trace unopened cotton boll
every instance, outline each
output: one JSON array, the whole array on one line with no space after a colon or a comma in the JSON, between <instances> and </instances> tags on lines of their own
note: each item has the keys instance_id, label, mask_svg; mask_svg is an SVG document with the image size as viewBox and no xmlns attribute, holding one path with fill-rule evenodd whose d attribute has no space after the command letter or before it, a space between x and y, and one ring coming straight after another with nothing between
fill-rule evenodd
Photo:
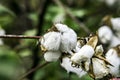
<instances>
[{"instance_id":1,"label":"unopened cotton boll","mask_svg":"<svg viewBox=\"0 0 120 80\"><path fill-rule=\"evenodd\" d=\"M61 52L63 52L67 53L72 54L71 50L75 49L75 48L77 44L77 36L75 32L76 31L74 31L66 25L58 23L59 24L55 24L55 26L61 34L61 43L60 48Z\"/></svg>"},{"instance_id":2,"label":"unopened cotton boll","mask_svg":"<svg viewBox=\"0 0 120 80\"><path fill-rule=\"evenodd\" d=\"M105 56L106 56L106 59L114 66L107 66L110 67L110 73L115 77L120 77L120 56L119 58L118 54L116 50L112 48L113 49L108 50L108 51Z\"/></svg>"},{"instance_id":3,"label":"unopened cotton boll","mask_svg":"<svg viewBox=\"0 0 120 80\"><path fill-rule=\"evenodd\" d=\"M58 32L49 32L47 33L42 37L40 41L41 41L41 49L44 51L48 51L46 50L50 51L49 50L55 51L59 50L61 39L61 34Z\"/></svg>"},{"instance_id":4,"label":"unopened cotton boll","mask_svg":"<svg viewBox=\"0 0 120 80\"><path fill-rule=\"evenodd\" d=\"M92 64L93 62L92 66L93 64L93 69L94 75L96 79L100 79L109 74L109 68L108 68L103 60L96 58L92 58Z\"/></svg>"},{"instance_id":5,"label":"unopened cotton boll","mask_svg":"<svg viewBox=\"0 0 120 80\"><path fill-rule=\"evenodd\" d=\"M104 44L106 44L111 41L113 34L111 30L108 26L103 26L98 29L98 34L100 41Z\"/></svg>"},{"instance_id":6,"label":"unopened cotton boll","mask_svg":"<svg viewBox=\"0 0 120 80\"><path fill-rule=\"evenodd\" d=\"M49 62L53 62L58 60L60 57L61 56L61 52L59 51L48 51L44 53L44 57L45 61Z\"/></svg>"},{"instance_id":7,"label":"unopened cotton boll","mask_svg":"<svg viewBox=\"0 0 120 80\"><path fill-rule=\"evenodd\" d=\"M71 62L70 58L66 57L64 57L63 56L61 65L67 72L68 73L72 72L76 74L80 77L81 77L87 73L80 68L73 67L71 64L73 63Z\"/></svg>"}]
</instances>

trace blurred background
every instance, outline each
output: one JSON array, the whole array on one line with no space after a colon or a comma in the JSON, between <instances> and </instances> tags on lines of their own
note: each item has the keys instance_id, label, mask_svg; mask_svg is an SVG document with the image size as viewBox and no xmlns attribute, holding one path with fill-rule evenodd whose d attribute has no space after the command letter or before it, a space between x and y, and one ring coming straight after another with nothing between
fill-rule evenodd
<instances>
[{"instance_id":1,"label":"blurred background","mask_svg":"<svg viewBox=\"0 0 120 80\"><path fill-rule=\"evenodd\" d=\"M37 35L38 36L42 36L47 30L49 28L55 23L60 22L65 24L74 29L78 36L81 37L87 36L90 32L95 33L100 26L102 25L101 22L104 16L110 15L113 17L119 17L120 15L120 0L0 0L0 35L6 34L25 35L29 36L33 36ZM42 58L43 55L38 44L37 45L38 40L30 39L0 39L1 40L0 45L0 80L19 80L20 77L25 73L35 67L39 64L41 64L45 62L43 56ZM69 79L69 76L65 70L60 66L60 62L53 62L40 69L37 70L27 76L23 79L21 80L93 80L87 75L86 75L80 78L76 75L74 74L71 75L71 79Z\"/></svg>"}]
</instances>

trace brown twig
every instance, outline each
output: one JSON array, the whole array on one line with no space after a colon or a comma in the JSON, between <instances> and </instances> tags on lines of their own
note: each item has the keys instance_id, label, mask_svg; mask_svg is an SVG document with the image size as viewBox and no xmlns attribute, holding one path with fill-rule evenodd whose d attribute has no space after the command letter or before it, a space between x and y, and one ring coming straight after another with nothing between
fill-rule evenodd
<instances>
[{"instance_id":1,"label":"brown twig","mask_svg":"<svg viewBox=\"0 0 120 80\"><path fill-rule=\"evenodd\" d=\"M30 36L18 35L0 35L0 38L9 38L22 39L40 39L42 37L40 36Z\"/></svg>"},{"instance_id":2,"label":"brown twig","mask_svg":"<svg viewBox=\"0 0 120 80\"><path fill-rule=\"evenodd\" d=\"M30 74L39 69L40 69L49 64L49 62L45 62L44 64L36 66L36 67L27 72L22 75L24 76L22 76L17 80L21 80Z\"/></svg>"},{"instance_id":3,"label":"brown twig","mask_svg":"<svg viewBox=\"0 0 120 80\"><path fill-rule=\"evenodd\" d=\"M59 0L53 0L58 6L62 8L67 15L77 23L80 27L81 28L88 34L91 32L84 24L85 23L83 23L77 19L75 17L71 12L69 8L65 6L63 5L65 4L61 4L63 3Z\"/></svg>"}]
</instances>

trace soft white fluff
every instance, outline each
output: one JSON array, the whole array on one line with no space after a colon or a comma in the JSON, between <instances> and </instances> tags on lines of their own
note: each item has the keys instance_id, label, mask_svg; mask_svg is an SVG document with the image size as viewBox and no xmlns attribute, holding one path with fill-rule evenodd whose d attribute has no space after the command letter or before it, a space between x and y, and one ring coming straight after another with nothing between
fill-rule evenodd
<instances>
[{"instance_id":1,"label":"soft white fluff","mask_svg":"<svg viewBox=\"0 0 120 80\"><path fill-rule=\"evenodd\" d=\"M41 45L47 49L47 50L51 50L54 51L59 50L61 39L61 34L58 32L49 32L45 34L41 39Z\"/></svg>"},{"instance_id":2,"label":"soft white fluff","mask_svg":"<svg viewBox=\"0 0 120 80\"><path fill-rule=\"evenodd\" d=\"M96 80L98 78L102 78L108 74L109 74L109 69L104 62L104 61L97 58L92 58L93 67L93 71L95 75Z\"/></svg>"},{"instance_id":3,"label":"soft white fluff","mask_svg":"<svg viewBox=\"0 0 120 80\"><path fill-rule=\"evenodd\" d=\"M80 65L81 65L81 62L85 62L87 71L89 68L90 58L93 56L94 52L93 46L92 48L90 45L84 45L79 51L79 52L75 54L71 57L71 61L74 63L76 63Z\"/></svg>"},{"instance_id":4,"label":"soft white fluff","mask_svg":"<svg viewBox=\"0 0 120 80\"><path fill-rule=\"evenodd\" d=\"M120 39L118 37L114 36L113 36L110 42L110 43L109 47L112 48L110 47L114 47L120 44Z\"/></svg>"},{"instance_id":5,"label":"soft white fluff","mask_svg":"<svg viewBox=\"0 0 120 80\"><path fill-rule=\"evenodd\" d=\"M113 76L118 77L120 77L120 73L118 72L120 72L119 67L120 69L120 56L119 58L115 49L110 49L106 54L106 59L114 66L109 66L110 68L110 72Z\"/></svg>"},{"instance_id":6,"label":"soft white fluff","mask_svg":"<svg viewBox=\"0 0 120 80\"><path fill-rule=\"evenodd\" d=\"M44 53L44 57L45 61L51 62L56 61L60 58L61 54L61 52L59 51L46 51L48 52Z\"/></svg>"},{"instance_id":7,"label":"soft white fluff","mask_svg":"<svg viewBox=\"0 0 120 80\"><path fill-rule=\"evenodd\" d=\"M72 72L76 74L80 77L81 77L87 73L80 68L72 67L71 64L72 63L70 59L71 58L65 57L63 59L62 57L62 61L61 66L68 72L66 73Z\"/></svg>"},{"instance_id":8,"label":"soft white fluff","mask_svg":"<svg viewBox=\"0 0 120 80\"><path fill-rule=\"evenodd\" d=\"M111 21L113 28L116 32L116 34L120 39L120 18L112 18Z\"/></svg>"},{"instance_id":9,"label":"soft white fluff","mask_svg":"<svg viewBox=\"0 0 120 80\"><path fill-rule=\"evenodd\" d=\"M117 46L119 43L120 45L120 39L113 34L111 29L107 26L102 26L104 27L100 27L98 31L98 35L100 40L103 44L105 44L109 43L109 48Z\"/></svg>"},{"instance_id":10,"label":"soft white fluff","mask_svg":"<svg viewBox=\"0 0 120 80\"><path fill-rule=\"evenodd\" d=\"M77 36L75 32L66 25L58 23L59 24L55 24L55 27L60 31L61 35L61 39L60 50L63 52L72 54L71 50L75 49L75 48L77 44Z\"/></svg>"},{"instance_id":11,"label":"soft white fluff","mask_svg":"<svg viewBox=\"0 0 120 80\"><path fill-rule=\"evenodd\" d=\"M115 30L120 32L120 18L112 18L111 21L114 31Z\"/></svg>"},{"instance_id":12,"label":"soft white fluff","mask_svg":"<svg viewBox=\"0 0 120 80\"><path fill-rule=\"evenodd\" d=\"M111 41L113 34L111 30L108 26L103 26L98 29L98 34L100 41L104 44L105 44Z\"/></svg>"}]
</instances>

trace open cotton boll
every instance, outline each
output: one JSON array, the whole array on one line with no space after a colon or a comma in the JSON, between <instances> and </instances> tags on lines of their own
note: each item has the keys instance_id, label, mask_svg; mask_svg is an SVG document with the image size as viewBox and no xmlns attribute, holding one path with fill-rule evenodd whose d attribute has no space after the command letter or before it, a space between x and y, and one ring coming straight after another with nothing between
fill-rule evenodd
<instances>
[{"instance_id":1,"label":"open cotton boll","mask_svg":"<svg viewBox=\"0 0 120 80\"><path fill-rule=\"evenodd\" d=\"M98 31L98 36L100 40L103 44L106 44L110 42L112 38L113 34L111 30L108 26L103 26L99 28Z\"/></svg>"},{"instance_id":2,"label":"open cotton boll","mask_svg":"<svg viewBox=\"0 0 120 80\"><path fill-rule=\"evenodd\" d=\"M82 61L86 61L92 57L94 53L94 51L93 47L92 47L88 45L84 45L79 51L79 52L74 54L71 58L71 62L72 61L75 63L81 64Z\"/></svg>"},{"instance_id":3,"label":"open cotton boll","mask_svg":"<svg viewBox=\"0 0 120 80\"><path fill-rule=\"evenodd\" d=\"M109 74L109 68L108 68L103 60L96 58L92 58L93 68L94 75L96 79L100 79Z\"/></svg>"},{"instance_id":4,"label":"open cotton boll","mask_svg":"<svg viewBox=\"0 0 120 80\"><path fill-rule=\"evenodd\" d=\"M61 52L63 52L67 53L72 54L71 50L75 49L75 48L77 44L77 36L75 32L66 25L58 23L59 24L55 24L55 26L58 30L59 32L60 30L61 36L61 41L60 48Z\"/></svg>"},{"instance_id":5,"label":"open cotton boll","mask_svg":"<svg viewBox=\"0 0 120 80\"><path fill-rule=\"evenodd\" d=\"M114 66L109 66L110 68L110 72L113 76L118 77L120 77L120 57L118 55L116 50L115 49L111 49L106 53L106 57L105 55L106 59Z\"/></svg>"},{"instance_id":6,"label":"open cotton boll","mask_svg":"<svg viewBox=\"0 0 120 80\"><path fill-rule=\"evenodd\" d=\"M56 61L60 58L61 54L61 52L59 51L48 51L44 53L44 57L45 61L52 62Z\"/></svg>"},{"instance_id":7,"label":"open cotton boll","mask_svg":"<svg viewBox=\"0 0 120 80\"><path fill-rule=\"evenodd\" d=\"M47 33L42 37L40 41L41 41L41 48L42 46L41 50L42 48L45 49L45 51L48 50L56 51L59 50L61 39L61 34L58 32L49 32ZM44 51L44 50L43 49L43 51Z\"/></svg>"},{"instance_id":8,"label":"open cotton boll","mask_svg":"<svg viewBox=\"0 0 120 80\"><path fill-rule=\"evenodd\" d=\"M120 18L112 18L111 21L112 25L114 30L120 32Z\"/></svg>"},{"instance_id":9,"label":"open cotton boll","mask_svg":"<svg viewBox=\"0 0 120 80\"><path fill-rule=\"evenodd\" d=\"M68 72L66 73L72 72L76 74L80 77L81 77L87 73L80 68L78 68L71 66L71 62L72 63L70 59L71 58L65 57L63 57L62 60L61 66Z\"/></svg>"}]
</instances>

